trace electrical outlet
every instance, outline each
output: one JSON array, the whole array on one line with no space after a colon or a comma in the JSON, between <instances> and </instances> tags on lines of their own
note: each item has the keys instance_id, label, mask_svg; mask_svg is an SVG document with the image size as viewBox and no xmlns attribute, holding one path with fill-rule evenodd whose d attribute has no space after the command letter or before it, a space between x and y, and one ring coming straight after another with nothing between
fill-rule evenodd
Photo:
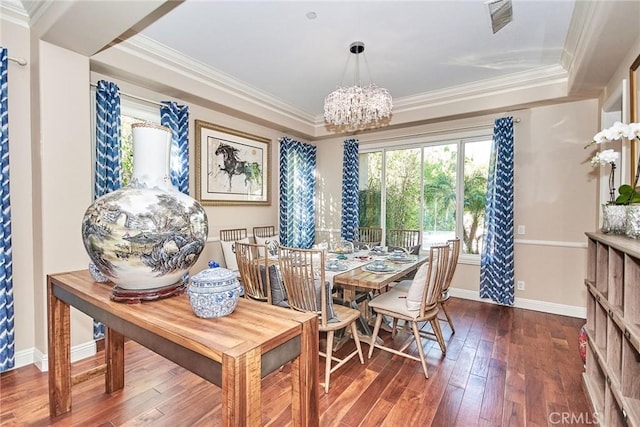
<instances>
[{"instance_id":1,"label":"electrical outlet","mask_svg":"<svg viewBox=\"0 0 640 427\"><path fill-rule=\"evenodd\" d=\"M518 225L517 230L517 234L522 235L526 234L525 233L525 226L523 225Z\"/></svg>"},{"instance_id":2,"label":"electrical outlet","mask_svg":"<svg viewBox=\"0 0 640 427\"><path fill-rule=\"evenodd\" d=\"M517 281L517 290L522 291L526 290L525 289L525 282L523 281Z\"/></svg>"}]
</instances>

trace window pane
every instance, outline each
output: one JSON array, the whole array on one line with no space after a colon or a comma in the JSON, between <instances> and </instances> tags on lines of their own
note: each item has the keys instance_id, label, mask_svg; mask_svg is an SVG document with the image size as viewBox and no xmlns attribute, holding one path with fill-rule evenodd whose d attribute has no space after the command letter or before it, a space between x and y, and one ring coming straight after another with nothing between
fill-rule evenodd
<instances>
[{"instance_id":1,"label":"window pane","mask_svg":"<svg viewBox=\"0 0 640 427\"><path fill-rule=\"evenodd\" d=\"M370 153L363 153L359 154L359 227L380 227L381 223L381 188L382 166L382 152L374 152Z\"/></svg>"},{"instance_id":2,"label":"window pane","mask_svg":"<svg viewBox=\"0 0 640 427\"><path fill-rule=\"evenodd\" d=\"M463 253L478 254L481 252L484 226L488 169L489 165L491 146L492 140L465 143L464 180L463 243L462 247Z\"/></svg>"},{"instance_id":3,"label":"window pane","mask_svg":"<svg viewBox=\"0 0 640 427\"><path fill-rule=\"evenodd\" d=\"M386 230L395 229L420 229L420 191L421 177L420 172L421 152L420 148L392 150L386 152L385 168L386 212Z\"/></svg>"},{"instance_id":4,"label":"window pane","mask_svg":"<svg viewBox=\"0 0 640 427\"><path fill-rule=\"evenodd\" d=\"M434 244L443 243L456 236L456 194L457 144L447 144L444 145L424 147L424 163L423 167L424 185L423 240L423 247L428 247Z\"/></svg>"},{"instance_id":5,"label":"window pane","mask_svg":"<svg viewBox=\"0 0 640 427\"><path fill-rule=\"evenodd\" d=\"M133 150L131 124L142 122L144 121L130 116L121 115L121 148L120 153L121 159L121 185L125 186L129 184L131 178L133 165Z\"/></svg>"}]
</instances>

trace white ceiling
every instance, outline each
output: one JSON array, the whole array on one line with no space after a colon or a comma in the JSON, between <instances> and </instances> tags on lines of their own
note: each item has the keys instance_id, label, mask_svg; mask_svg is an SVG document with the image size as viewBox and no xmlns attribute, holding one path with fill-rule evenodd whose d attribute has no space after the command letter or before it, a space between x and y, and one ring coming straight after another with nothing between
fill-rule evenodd
<instances>
[{"instance_id":1,"label":"white ceiling","mask_svg":"<svg viewBox=\"0 0 640 427\"><path fill-rule=\"evenodd\" d=\"M32 39L45 41L89 57L91 71L167 96L313 140L330 137L337 132L325 125L322 115L323 98L339 85L353 85L353 56L347 50L352 41L362 41L373 82L388 89L394 97L394 109L389 128L401 128L440 120L498 113L571 100L600 97L616 71L629 60L629 52L640 36L640 0L513 0L513 20L497 33L492 34L488 5L482 0L378 1L338 1L108 0L0 0L0 17L29 27ZM361 83L368 83L367 67L361 62Z\"/></svg>"},{"instance_id":2,"label":"white ceiling","mask_svg":"<svg viewBox=\"0 0 640 427\"><path fill-rule=\"evenodd\" d=\"M322 114L323 98L340 84L348 86L354 84L354 59L347 49L352 41L362 41L373 82L389 90L395 100L476 82L489 82L514 74L560 65L574 5L574 0L513 0L513 21L497 33L492 33L488 5L482 0L396 1L217 1L187 0L141 31L142 35L267 94L313 115ZM370 81L365 63L361 61L360 74L363 85ZM315 13L316 19L306 17L311 12Z\"/></svg>"}]
</instances>

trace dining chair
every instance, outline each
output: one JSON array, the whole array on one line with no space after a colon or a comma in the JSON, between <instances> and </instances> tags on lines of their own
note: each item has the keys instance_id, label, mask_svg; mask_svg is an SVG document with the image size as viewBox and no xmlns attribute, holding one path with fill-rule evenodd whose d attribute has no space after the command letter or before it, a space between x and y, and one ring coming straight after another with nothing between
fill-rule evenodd
<instances>
[{"instance_id":1,"label":"dining chair","mask_svg":"<svg viewBox=\"0 0 640 427\"><path fill-rule=\"evenodd\" d=\"M354 240L354 245L357 248L361 248L367 245L370 249L374 246L380 246L382 239L382 228L378 227L358 227L358 235Z\"/></svg>"},{"instance_id":2,"label":"dining chair","mask_svg":"<svg viewBox=\"0 0 640 427\"><path fill-rule=\"evenodd\" d=\"M461 246L461 242L460 238L455 238L447 241L450 248L449 258L446 276L444 280L438 301L438 305L442 310L446 318L439 318L439 320L446 321L449 325L453 333L455 333L455 329L451 318L445 307L445 303L450 299L449 288L458 263L458 260Z\"/></svg>"},{"instance_id":3,"label":"dining chair","mask_svg":"<svg viewBox=\"0 0 640 427\"><path fill-rule=\"evenodd\" d=\"M276 236L275 226L271 225L267 226L261 226L253 227L253 234L254 238L258 237L262 238L273 237L271 236Z\"/></svg>"},{"instance_id":4,"label":"dining chair","mask_svg":"<svg viewBox=\"0 0 640 427\"><path fill-rule=\"evenodd\" d=\"M386 244L389 248L389 250L400 248L411 254L417 255L419 253L422 241L421 236L422 234L420 230L410 229L391 229L387 231L387 235Z\"/></svg>"},{"instance_id":5,"label":"dining chair","mask_svg":"<svg viewBox=\"0 0 640 427\"><path fill-rule=\"evenodd\" d=\"M247 228L236 228L234 229L224 229L220 230L220 241L236 241L241 240L247 237Z\"/></svg>"},{"instance_id":6,"label":"dining chair","mask_svg":"<svg viewBox=\"0 0 640 427\"><path fill-rule=\"evenodd\" d=\"M268 259L264 245L249 243L236 242L235 247L235 253L241 280L244 287L244 296L251 299L264 302L272 303L271 296L271 284ZM259 255L259 247L262 246L263 257Z\"/></svg>"},{"instance_id":7,"label":"dining chair","mask_svg":"<svg viewBox=\"0 0 640 427\"><path fill-rule=\"evenodd\" d=\"M438 302L439 307L443 312L446 318L438 318L442 321L446 321L449 325L453 334L455 331L452 320L445 307L445 303L450 299L449 288L457 266L461 245L460 237L446 241L450 249L449 257L446 274ZM399 290L408 291L412 281L404 280L394 286L394 289Z\"/></svg>"},{"instance_id":8,"label":"dining chair","mask_svg":"<svg viewBox=\"0 0 640 427\"><path fill-rule=\"evenodd\" d=\"M278 250L279 266L286 291L290 308L295 310L314 313L318 316L319 332L326 332L326 351L322 352L319 348L319 355L325 358L325 369L324 392L328 393L330 382L330 375L358 354L361 364L365 364L356 326L356 321L360 315L360 311L333 303L332 299L331 284L325 281L325 258L324 251L313 249L300 249L280 246ZM356 349L341 359L333 354L334 333L349 326Z\"/></svg>"},{"instance_id":9,"label":"dining chair","mask_svg":"<svg viewBox=\"0 0 640 427\"><path fill-rule=\"evenodd\" d=\"M429 253L429 260L422 265L416 274L408 291L400 290L393 288L387 292L377 296L369 302L369 306L376 314L374 330L372 335L368 357L372 357L374 347L397 355L421 362L425 377L428 378L427 366L422 343L422 337L432 339L434 335L444 356L446 348L437 316L439 311L438 300L446 275L450 249L448 245L430 246ZM393 319L393 323L391 336L395 337L399 320L410 326L412 333L403 345L397 348L378 343L377 338L382 324L383 316ZM419 358L405 350L415 341L419 356ZM427 324L431 325L433 332L422 330Z\"/></svg>"}]
</instances>

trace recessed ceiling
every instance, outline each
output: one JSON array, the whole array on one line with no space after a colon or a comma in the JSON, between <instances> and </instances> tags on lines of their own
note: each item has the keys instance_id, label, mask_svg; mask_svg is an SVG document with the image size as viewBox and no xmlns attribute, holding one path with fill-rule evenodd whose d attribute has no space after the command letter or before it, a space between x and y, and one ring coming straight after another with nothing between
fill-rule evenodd
<instances>
[{"instance_id":1,"label":"recessed ceiling","mask_svg":"<svg viewBox=\"0 0 640 427\"><path fill-rule=\"evenodd\" d=\"M391 92L395 100L476 82L490 81L514 74L559 65L574 6L574 0L539 1L535 0L513 0L513 21L493 35L488 6L483 0L316 2L282 1L215 1L187 0L143 30L142 35L231 77L313 115L321 115L324 97L339 85L354 84L353 60L347 65L350 42L364 41L366 58L373 82ZM367 67L361 62L361 81L369 82Z\"/></svg>"}]
</instances>

